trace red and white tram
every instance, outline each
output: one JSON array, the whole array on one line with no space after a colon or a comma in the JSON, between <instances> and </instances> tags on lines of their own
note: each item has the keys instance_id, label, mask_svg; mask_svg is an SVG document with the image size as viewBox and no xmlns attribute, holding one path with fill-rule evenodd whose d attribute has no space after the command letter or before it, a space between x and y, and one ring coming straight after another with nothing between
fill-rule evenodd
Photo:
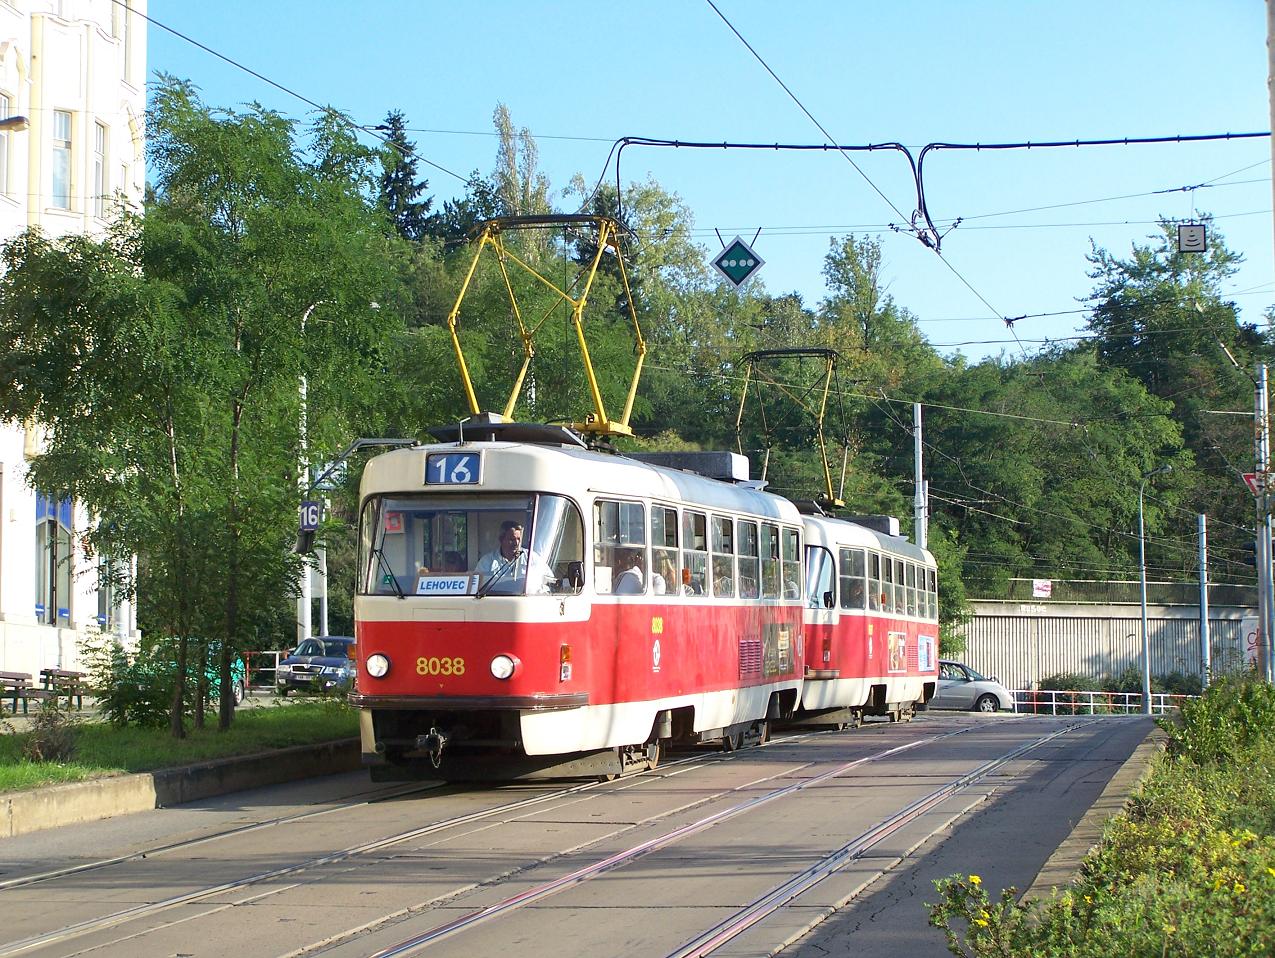
<instances>
[{"instance_id":1,"label":"red and white tram","mask_svg":"<svg viewBox=\"0 0 1275 958\"><path fill-rule=\"evenodd\" d=\"M770 720L793 716L799 706L806 663L803 656L802 517L793 503L741 480L725 481L636 458L591 451L568 429L511 423L435 432L444 442L385 453L367 463L361 487L359 588L354 603L359 660L356 693L364 759L376 780L434 777L468 779L558 775L609 775L653 765L668 742L720 740L727 749L764 738ZM714 453L734 469L743 458Z\"/></svg>"},{"instance_id":2,"label":"red and white tram","mask_svg":"<svg viewBox=\"0 0 1275 958\"><path fill-rule=\"evenodd\" d=\"M937 681L938 618L937 567L931 553L904 539L855 522L807 514L804 523L807 608L804 623L805 680L801 700L801 716L858 725L863 715L889 715L893 720L910 717L915 706L932 699Z\"/></svg>"}]
</instances>

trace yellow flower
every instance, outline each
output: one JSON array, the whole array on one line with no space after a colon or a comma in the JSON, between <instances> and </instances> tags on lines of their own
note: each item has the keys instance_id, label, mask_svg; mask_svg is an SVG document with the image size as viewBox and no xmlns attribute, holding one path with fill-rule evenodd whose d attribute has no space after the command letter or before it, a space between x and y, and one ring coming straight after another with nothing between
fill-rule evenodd
<instances>
[{"instance_id":1,"label":"yellow flower","mask_svg":"<svg viewBox=\"0 0 1275 958\"><path fill-rule=\"evenodd\" d=\"M1233 887L1233 891L1237 894L1242 893L1246 891L1246 887L1241 881L1236 881Z\"/></svg>"},{"instance_id":2,"label":"yellow flower","mask_svg":"<svg viewBox=\"0 0 1275 958\"><path fill-rule=\"evenodd\" d=\"M1267 867L1267 871L1270 876L1275 877L1275 868Z\"/></svg>"},{"instance_id":3,"label":"yellow flower","mask_svg":"<svg viewBox=\"0 0 1275 958\"><path fill-rule=\"evenodd\" d=\"M1086 904L1093 904L1093 897L1087 894L1082 898Z\"/></svg>"},{"instance_id":4,"label":"yellow flower","mask_svg":"<svg viewBox=\"0 0 1275 958\"><path fill-rule=\"evenodd\" d=\"M975 919L975 924L981 927L988 927L989 923L987 919L980 918Z\"/></svg>"},{"instance_id":5,"label":"yellow flower","mask_svg":"<svg viewBox=\"0 0 1275 958\"><path fill-rule=\"evenodd\" d=\"M982 880L980 876L975 874L969 875L969 880L970 884L977 886L981 884Z\"/></svg>"}]
</instances>

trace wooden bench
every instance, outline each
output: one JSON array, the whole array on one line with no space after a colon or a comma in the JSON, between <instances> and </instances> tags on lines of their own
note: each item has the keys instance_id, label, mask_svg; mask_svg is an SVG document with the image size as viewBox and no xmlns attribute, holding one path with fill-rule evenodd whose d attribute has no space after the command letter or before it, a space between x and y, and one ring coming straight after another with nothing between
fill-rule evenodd
<instances>
[{"instance_id":1,"label":"wooden bench","mask_svg":"<svg viewBox=\"0 0 1275 958\"><path fill-rule=\"evenodd\" d=\"M40 674L43 690L47 691L55 697L65 696L67 700L67 708L71 707L73 700L77 709L82 710L85 681L85 673L54 668L46 668L41 670Z\"/></svg>"},{"instance_id":2,"label":"wooden bench","mask_svg":"<svg viewBox=\"0 0 1275 958\"><path fill-rule=\"evenodd\" d=\"M0 699L12 698L11 710L16 715L19 701L21 699L23 715L28 714L28 705L30 700L43 701L55 697L55 693L49 690L36 687L29 673L0 672Z\"/></svg>"}]
</instances>

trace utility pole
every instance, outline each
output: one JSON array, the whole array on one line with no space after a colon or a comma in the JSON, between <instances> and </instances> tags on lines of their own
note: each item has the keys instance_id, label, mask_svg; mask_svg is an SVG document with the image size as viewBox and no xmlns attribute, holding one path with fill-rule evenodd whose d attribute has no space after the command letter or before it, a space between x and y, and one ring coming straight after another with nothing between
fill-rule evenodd
<instances>
[{"instance_id":1,"label":"utility pole","mask_svg":"<svg viewBox=\"0 0 1275 958\"><path fill-rule=\"evenodd\" d=\"M1198 514L1200 604L1201 683L1202 689L1208 688L1211 670L1211 654L1209 616L1207 559L1207 518L1205 514Z\"/></svg>"},{"instance_id":2,"label":"utility pole","mask_svg":"<svg viewBox=\"0 0 1275 958\"><path fill-rule=\"evenodd\" d=\"M913 403L914 431L914 542L923 549L928 547L928 513L927 506L928 500L926 484L923 475L922 415L921 403Z\"/></svg>"},{"instance_id":3,"label":"utility pole","mask_svg":"<svg viewBox=\"0 0 1275 958\"><path fill-rule=\"evenodd\" d=\"M1275 589L1272 585L1271 551L1272 533L1268 494L1266 485L1268 461L1258 465L1258 480L1261 484L1259 488L1257 533L1260 540L1256 554L1260 563L1264 554L1266 560L1259 567L1258 581L1259 585L1259 675L1269 682L1273 678L1272 659L1272 606L1275 602ZM1267 0L1268 92L1268 103L1271 121L1275 124L1275 0ZM1269 455L1269 427L1266 415L1266 368L1264 364L1259 367L1261 400L1261 421L1257 431L1266 444L1266 451ZM1272 158L1275 159L1275 136L1271 143ZM1275 198L1275 181L1271 188Z\"/></svg>"},{"instance_id":4,"label":"utility pole","mask_svg":"<svg viewBox=\"0 0 1275 958\"><path fill-rule=\"evenodd\" d=\"M1257 482L1255 555L1257 567L1259 637L1258 646L1258 675L1268 681L1271 677L1271 644L1272 608L1275 603L1275 585L1272 581L1272 525L1268 484L1270 468L1270 452L1267 368L1265 363L1259 363L1256 370L1255 409L1255 450Z\"/></svg>"}]
</instances>

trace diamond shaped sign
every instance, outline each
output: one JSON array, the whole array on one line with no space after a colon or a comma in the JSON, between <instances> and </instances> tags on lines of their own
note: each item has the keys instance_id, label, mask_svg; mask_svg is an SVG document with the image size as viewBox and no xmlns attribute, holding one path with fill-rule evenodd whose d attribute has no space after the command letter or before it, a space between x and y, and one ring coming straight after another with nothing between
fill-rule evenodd
<instances>
[{"instance_id":1,"label":"diamond shaped sign","mask_svg":"<svg viewBox=\"0 0 1275 958\"><path fill-rule=\"evenodd\" d=\"M765 263L740 237L736 236L713 261L712 265L737 289Z\"/></svg>"}]
</instances>

